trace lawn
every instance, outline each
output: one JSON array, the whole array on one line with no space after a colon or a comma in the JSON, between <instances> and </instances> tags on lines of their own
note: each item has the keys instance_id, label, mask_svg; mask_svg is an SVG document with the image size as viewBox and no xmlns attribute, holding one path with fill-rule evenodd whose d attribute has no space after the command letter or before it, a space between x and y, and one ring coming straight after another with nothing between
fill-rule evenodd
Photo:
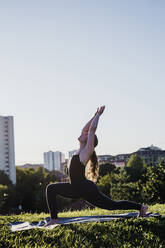
<instances>
[{"instance_id":1,"label":"lawn","mask_svg":"<svg viewBox=\"0 0 165 248\"><path fill-rule=\"evenodd\" d=\"M51 230L39 229L35 229L11 233L8 224L15 221L27 221L32 222L41 220L48 216L48 214L41 213L43 214L27 214L7 216L0 216L0 248L12 248L16 247L23 248L37 248L41 247L45 248L54 247L66 248L75 247L79 247L90 248L94 247L103 248L107 247L112 248L130 248L128 247L136 248L149 247L161 248L165 248L165 216L160 219L152 218L142 218L120 219L115 220L103 223L95 222L93 223L61 225ZM90 215L104 215L128 212L130 211L109 211L96 208L97 209L80 211L59 213L59 217L72 217ZM165 205L157 204L153 206L149 206L149 211L158 212L162 215L165 215Z\"/></svg>"}]
</instances>

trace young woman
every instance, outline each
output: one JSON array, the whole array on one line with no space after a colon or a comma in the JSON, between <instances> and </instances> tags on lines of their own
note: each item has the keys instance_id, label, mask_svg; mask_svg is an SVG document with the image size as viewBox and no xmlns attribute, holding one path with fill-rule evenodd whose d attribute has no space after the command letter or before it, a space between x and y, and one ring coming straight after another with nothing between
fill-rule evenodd
<instances>
[{"instance_id":1,"label":"young woman","mask_svg":"<svg viewBox=\"0 0 165 248\"><path fill-rule=\"evenodd\" d=\"M103 107L98 108L93 118L87 123L83 129L81 134L78 139L80 144L79 148L75 155L72 157L68 167L70 183L55 183L47 185L46 193L46 197L51 219L45 226L48 226L52 224L58 223L57 211L57 207L56 196L59 195L70 198L82 198L93 205L97 207L109 210L115 210L117 209L122 210L135 209L140 211L139 216L142 217L146 216L147 206L138 203L125 200L119 201L114 201L109 197L105 195L101 192L93 181L88 180L85 176L85 167L90 160L91 166L91 171L95 177L98 165L97 157L94 149L98 142L97 137L95 134L100 116L104 113L105 106L101 106Z\"/></svg>"}]
</instances>

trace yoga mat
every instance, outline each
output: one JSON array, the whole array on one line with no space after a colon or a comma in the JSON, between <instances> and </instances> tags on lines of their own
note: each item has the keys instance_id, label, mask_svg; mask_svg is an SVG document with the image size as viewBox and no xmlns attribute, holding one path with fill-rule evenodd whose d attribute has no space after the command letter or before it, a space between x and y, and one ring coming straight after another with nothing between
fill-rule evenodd
<instances>
[{"instance_id":1,"label":"yoga mat","mask_svg":"<svg viewBox=\"0 0 165 248\"><path fill-rule=\"evenodd\" d=\"M59 218L58 221L60 223L45 227L43 226L50 221L50 217L44 218L46 219L39 221L41 222L31 222L33 223L25 222L13 222L9 224L11 232L26 230L37 228L52 229L56 227L56 226L68 224L79 223L99 222L102 222L111 221L115 219L124 218L134 218L138 217L139 213L133 212L129 213L128 213L109 215L105 215L89 216L73 217ZM161 215L158 213L154 213L150 212L149 214L148 212L145 218L152 217L161 218Z\"/></svg>"}]
</instances>

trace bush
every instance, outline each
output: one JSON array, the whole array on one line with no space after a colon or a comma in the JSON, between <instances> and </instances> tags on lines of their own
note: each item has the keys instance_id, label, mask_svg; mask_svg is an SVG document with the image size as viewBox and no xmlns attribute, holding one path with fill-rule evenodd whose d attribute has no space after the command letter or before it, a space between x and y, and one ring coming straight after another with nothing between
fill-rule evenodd
<instances>
[{"instance_id":1,"label":"bush","mask_svg":"<svg viewBox=\"0 0 165 248\"><path fill-rule=\"evenodd\" d=\"M104 194L108 195L110 194L111 180L111 176L112 175L108 174L106 175L102 177L101 176L97 184L100 189Z\"/></svg>"},{"instance_id":2,"label":"bush","mask_svg":"<svg viewBox=\"0 0 165 248\"><path fill-rule=\"evenodd\" d=\"M153 167L149 167L147 171L147 178L148 178L142 190L142 197L144 200L147 199L147 202L151 204L156 203L164 203L165 201L165 162L163 161L158 164L158 165Z\"/></svg>"},{"instance_id":3,"label":"bush","mask_svg":"<svg viewBox=\"0 0 165 248\"><path fill-rule=\"evenodd\" d=\"M112 185L110 191L110 195L112 199L117 201L120 200L128 200L137 202L141 202L141 191L140 193L138 182L132 182L128 183L117 183L116 185L114 184Z\"/></svg>"}]
</instances>

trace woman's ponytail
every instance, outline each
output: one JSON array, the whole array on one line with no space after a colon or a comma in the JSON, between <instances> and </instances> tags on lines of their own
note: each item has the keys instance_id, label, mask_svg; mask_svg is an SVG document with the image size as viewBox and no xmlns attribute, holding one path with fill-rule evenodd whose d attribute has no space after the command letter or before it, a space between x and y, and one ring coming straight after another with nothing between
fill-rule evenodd
<instances>
[{"instance_id":1,"label":"woman's ponytail","mask_svg":"<svg viewBox=\"0 0 165 248\"><path fill-rule=\"evenodd\" d=\"M91 180L95 182L97 181L98 173L98 158L96 154L95 150L94 150L90 158L89 162L87 166L88 169L86 171L86 177ZM96 135L94 137L94 147L96 147L98 143L98 139Z\"/></svg>"},{"instance_id":2,"label":"woman's ponytail","mask_svg":"<svg viewBox=\"0 0 165 248\"><path fill-rule=\"evenodd\" d=\"M87 167L88 167L88 170L86 174L86 177L91 180L95 182L97 181L98 173L98 159L95 151L93 151L93 152L90 159L89 163Z\"/></svg>"},{"instance_id":3,"label":"woman's ponytail","mask_svg":"<svg viewBox=\"0 0 165 248\"><path fill-rule=\"evenodd\" d=\"M91 171L94 176L96 176L98 167L98 160L95 150L94 150L90 159L92 164Z\"/></svg>"}]
</instances>

